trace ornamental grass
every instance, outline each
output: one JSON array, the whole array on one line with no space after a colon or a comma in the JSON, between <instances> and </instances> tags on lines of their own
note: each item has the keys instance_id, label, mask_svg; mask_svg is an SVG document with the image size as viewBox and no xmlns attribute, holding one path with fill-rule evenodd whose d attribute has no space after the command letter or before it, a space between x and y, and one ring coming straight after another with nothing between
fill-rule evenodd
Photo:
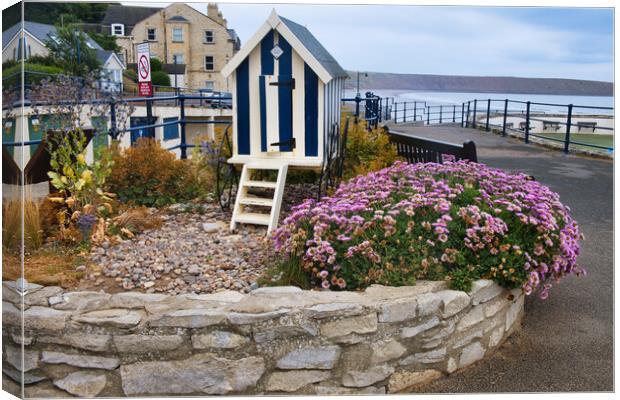
<instances>
[{"instance_id":1,"label":"ornamental grass","mask_svg":"<svg viewBox=\"0 0 620 400\"><path fill-rule=\"evenodd\" d=\"M352 290L364 288L373 283L394 286L414 284L418 279L445 280L455 289L468 291L473 281L481 278L490 279L507 288L522 288L527 295L537 290L542 298L546 298L553 283L568 275L586 273L577 264L581 236L577 223L569 216L569 209L560 202L559 195L524 174L512 174L477 163L459 162L412 164L397 161L390 167L354 178L341 185L332 196L323 198L320 202L310 199L295 207L274 234L276 250L284 256L286 268L297 267L311 286L335 290Z\"/></svg>"}]
</instances>

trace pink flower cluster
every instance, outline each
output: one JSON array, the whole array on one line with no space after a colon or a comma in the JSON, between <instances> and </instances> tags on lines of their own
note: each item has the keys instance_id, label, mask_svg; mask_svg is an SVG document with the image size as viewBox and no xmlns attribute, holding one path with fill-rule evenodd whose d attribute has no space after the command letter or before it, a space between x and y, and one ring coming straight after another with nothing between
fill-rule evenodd
<instances>
[{"instance_id":1,"label":"pink flower cluster","mask_svg":"<svg viewBox=\"0 0 620 400\"><path fill-rule=\"evenodd\" d=\"M432 265L448 266L447 270L459 268L479 269L481 277L493 279L508 287L522 287L527 295L539 289L541 298L546 298L552 283L567 275L586 273L577 264L581 234L577 225L561 202L557 193L522 174L512 174L477 163L459 162L416 164L397 162L393 166L351 180L341 185L331 197L324 197L320 202L310 199L295 207L274 234L276 250L289 257L301 257L303 267L317 284L324 288L344 289L347 285L359 288L360 282L371 283L394 269L395 264L418 263L417 277L423 277ZM363 280L353 273L363 263L368 274ZM396 251L394 247L402 247L403 251Z\"/></svg>"}]
</instances>

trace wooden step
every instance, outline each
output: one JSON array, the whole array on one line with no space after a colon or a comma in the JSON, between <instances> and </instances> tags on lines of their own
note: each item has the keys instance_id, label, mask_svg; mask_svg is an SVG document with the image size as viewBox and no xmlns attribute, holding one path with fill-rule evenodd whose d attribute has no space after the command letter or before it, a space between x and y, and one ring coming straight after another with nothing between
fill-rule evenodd
<instances>
[{"instance_id":1,"label":"wooden step","mask_svg":"<svg viewBox=\"0 0 620 400\"><path fill-rule=\"evenodd\" d=\"M244 182L243 181L243 186L249 187L270 188L275 189L277 186L277 182L273 181L262 181L248 180Z\"/></svg>"},{"instance_id":2,"label":"wooden step","mask_svg":"<svg viewBox=\"0 0 620 400\"><path fill-rule=\"evenodd\" d=\"M241 212L236 217L236 222L252 224L265 225L269 226L270 222L270 214L255 213L251 213Z\"/></svg>"},{"instance_id":3,"label":"wooden step","mask_svg":"<svg viewBox=\"0 0 620 400\"><path fill-rule=\"evenodd\" d=\"M246 205L251 205L260 206L271 207L273 204L273 199L259 197L253 196L249 196L247 197L243 197L239 200L241 204Z\"/></svg>"}]
</instances>

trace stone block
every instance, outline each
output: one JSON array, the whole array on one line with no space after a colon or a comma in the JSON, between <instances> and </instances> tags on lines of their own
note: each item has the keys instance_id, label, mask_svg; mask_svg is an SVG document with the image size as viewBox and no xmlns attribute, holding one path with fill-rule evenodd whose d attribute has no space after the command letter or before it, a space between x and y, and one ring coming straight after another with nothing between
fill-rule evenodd
<instances>
[{"instance_id":1,"label":"stone block","mask_svg":"<svg viewBox=\"0 0 620 400\"><path fill-rule=\"evenodd\" d=\"M380 305L379 307L378 318L379 322L388 323L400 322L414 319L417 315L417 308L418 304L416 298L408 298L391 300Z\"/></svg>"},{"instance_id":2,"label":"stone block","mask_svg":"<svg viewBox=\"0 0 620 400\"><path fill-rule=\"evenodd\" d=\"M281 369L332 369L340 356L340 348L337 346L326 346L324 347L310 347L293 350L285 355L277 361L277 367Z\"/></svg>"},{"instance_id":3,"label":"stone block","mask_svg":"<svg viewBox=\"0 0 620 400\"><path fill-rule=\"evenodd\" d=\"M43 351L41 354L41 361L48 364L65 364L85 368L92 368L112 370L118 367L120 363L117 358L110 358L106 357L77 354L72 354L50 351Z\"/></svg>"},{"instance_id":4,"label":"stone block","mask_svg":"<svg viewBox=\"0 0 620 400\"><path fill-rule=\"evenodd\" d=\"M151 395L174 395L200 393L209 394L221 394L241 392L255 387L265 370L264 360L260 357L249 357L233 360L217 357L212 354L197 354L187 359L171 361L157 361L139 362L121 366L120 371L123 390L126 396Z\"/></svg>"},{"instance_id":5,"label":"stone block","mask_svg":"<svg viewBox=\"0 0 620 400\"><path fill-rule=\"evenodd\" d=\"M394 372L394 368L388 365L375 365L363 371L348 371L343 374L342 380L342 384L347 387L364 387L369 386L377 382L385 380L388 377Z\"/></svg>"},{"instance_id":6,"label":"stone block","mask_svg":"<svg viewBox=\"0 0 620 400\"><path fill-rule=\"evenodd\" d=\"M178 335L146 335L135 334L131 335L126 335L114 336L113 341L117 350L122 353L146 353L171 351L177 349L183 345L184 340L182 336Z\"/></svg>"},{"instance_id":7,"label":"stone block","mask_svg":"<svg viewBox=\"0 0 620 400\"><path fill-rule=\"evenodd\" d=\"M421 333L429 330L435 327L440 325L439 317L432 317L432 318L422 323L409 327L405 327L401 329L401 338L411 338L416 336Z\"/></svg>"},{"instance_id":8,"label":"stone block","mask_svg":"<svg viewBox=\"0 0 620 400\"><path fill-rule=\"evenodd\" d=\"M53 308L60 310L83 311L101 310L109 307L110 294L90 291L84 291L82 292L68 292L58 296L59 298L52 301L54 303Z\"/></svg>"},{"instance_id":9,"label":"stone block","mask_svg":"<svg viewBox=\"0 0 620 400\"><path fill-rule=\"evenodd\" d=\"M439 370L428 370L419 372L407 371L398 371L391 375L388 384L388 393L398 393L411 388L431 382L442 377L443 373Z\"/></svg>"},{"instance_id":10,"label":"stone block","mask_svg":"<svg viewBox=\"0 0 620 400\"><path fill-rule=\"evenodd\" d=\"M450 317L458 313L463 310L470 305L471 300L469 296L465 293L461 291L449 290L445 290L437 293L441 300L441 317L445 319Z\"/></svg>"},{"instance_id":11,"label":"stone block","mask_svg":"<svg viewBox=\"0 0 620 400\"><path fill-rule=\"evenodd\" d=\"M380 364L385 362L391 360L398 358L405 354L407 350L404 346L397 341L393 339L387 339L389 340L384 340L373 343L370 345L372 349L372 364Z\"/></svg>"},{"instance_id":12,"label":"stone block","mask_svg":"<svg viewBox=\"0 0 620 400\"><path fill-rule=\"evenodd\" d=\"M64 390L73 395L81 397L96 397L104 388L106 386L107 380L105 375L92 372L79 371L70 374L61 379L54 380L54 385Z\"/></svg>"},{"instance_id":13,"label":"stone block","mask_svg":"<svg viewBox=\"0 0 620 400\"><path fill-rule=\"evenodd\" d=\"M417 296L418 309L418 316L422 317L426 316L437 315L439 314L439 310L442 303L442 299L439 295L435 293L429 292Z\"/></svg>"},{"instance_id":14,"label":"stone block","mask_svg":"<svg viewBox=\"0 0 620 400\"><path fill-rule=\"evenodd\" d=\"M316 319L320 319L333 317L340 316L338 317L361 315L364 311L362 306L358 304L350 303L327 303L325 304L319 304L311 307L307 310L309 316Z\"/></svg>"},{"instance_id":15,"label":"stone block","mask_svg":"<svg viewBox=\"0 0 620 400\"><path fill-rule=\"evenodd\" d=\"M320 382L330 378L331 372L327 371L307 370L299 370L297 371L273 372L269 378L266 385L266 390L269 392L294 392L310 384Z\"/></svg>"},{"instance_id":16,"label":"stone block","mask_svg":"<svg viewBox=\"0 0 620 400\"><path fill-rule=\"evenodd\" d=\"M244 336L225 331L216 331L206 334L196 334L191 337L193 348L198 349L218 348L229 349L240 347L249 342L249 339Z\"/></svg>"},{"instance_id":17,"label":"stone block","mask_svg":"<svg viewBox=\"0 0 620 400\"><path fill-rule=\"evenodd\" d=\"M510 330L519 317L523 313L524 305L524 297L525 296L521 295L511 304L506 315L506 331Z\"/></svg>"},{"instance_id":18,"label":"stone block","mask_svg":"<svg viewBox=\"0 0 620 400\"><path fill-rule=\"evenodd\" d=\"M481 279L473 282L471 291L468 293L472 300L473 306L483 303L492 299L498 296L504 292L504 289L493 281Z\"/></svg>"},{"instance_id":19,"label":"stone block","mask_svg":"<svg viewBox=\"0 0 620 400\"><path fill-rule=\"evenodd\" d=\"M111 337L110 335L92 334L65 334L63 335L57 335L41 336L37 338L37 343L47 343L64 345L95 352L102 352L108 350Z\"/></svg>"},{"instance_id":20,"label":"stone block","mask_svg":"<svg viewBox=\"0 0 620 400\"><path fill-rule=\"evenodd\" d=\"M22 348L14 346L7 345L5 348L6 357L6 361L15 368L19 371L26 372L37 368L39 364L39 352L31 350L24 350L23 355L23 364L22 361Z\"/></svg>"},{"instance_id":21,"label":"stone block","mask_svg":"<svg viewBox=\"0 0 620 400\"><path fill-rule=\"evenodd\" d=\"M423 352L414 354L400 361L400 365L407 366L405 365L420 364L432 364L436 363L443 362L447 356L447 350L445 347L443 348L427 352Z\"/></svg>"},{"instance_id":22,"label":"stone block","mask_svg":"<svg viewBox=\"0 0 620 400\"><path fill-rule=\"evenodd\" d=\"M280 317L288 314L292 311L289 309L279 309L281 310L272 311L261 313L250 313L230 312L226 314L228 322L235 325L243 325L266 321Z\"/></svg>"},{"instance_id":23,"label":"stone block","mask_svg":"<svg viewBox=\"0 0 620 400\"><path fill-rule=\"evenodd\" d=\"M482 359L484 357L485 351L484 347L478 342L474 342L463 349L460 356L459 363L459 368L462 368Z\"/></svg>"},{"instance_id":24,"label":"stone block","mask_svg":"<svg viewBox=\"0 0 620 400\"><path fill-rule=\"evenodd\" d=\"M469 329L485 320L484 310L484 306L478 305L480 306L475 306L469 310L469 312L462 317L457 324L456 328L457 332L462 332Z\"/></svg>"},{"instance_id":25,"label":"stone block","mask_svg":"<svg viewBox=\"0 0 620 400\"><path fill-rule=\"evenodd\" d=\"M103 326L107 326L119 328L131 328L139 324L142 318L142 314L138 311L123 309L109 309L107 310L103 310L93 311L74 317L74 321L81 323Z\"/></svg>"},{"instance_id":26,"label":"stone block","mask_svg":"<svg viewBox=\"0 0 620 400\"><path fill-rule=\"evenodd\" d=\"M113 294L110 299L110 308L121 308L136 309L145 308L146 304L151 304L167 300L171 297L163 294L152 294L136 292L123 292L121 293Z\"/></svg>"},{"instance_id":27,"label":"stone block","mask_svg":"<svg viewBox=\"0 0 620 400\"><path fill-rule=\"evenodd\" d=\"M196 328L206 327L223 323L226 319L226 314L219 310L196 308L194 309L183 309L170 311L158 316L153 317L153 319L149 321L149 325L153 327L173 327Z\"/></svg>"},{"instance_id":28,"label":"stone block","mask_svg":"<svg viewBox=\"0 0 620 400\"><path fill-rule=\"evenodd\" d=\"M353 333L362 334L375 332L377 329L377 317L376 313L371 313L366 315L346 318L325 323L321 327L321 334L327 338L332 338L347 335Z\"/></svg>"},{"instance_id":29,"label":"stone block","mask_svg":"<svg viewBox=\"0 0 620 400\"><path fill-rule=\"evenodd\" d=\"M24 311L24 325L25 329L35 331L58 331L64 329L69 315L69 312L57 310L47 307L34 306Z\"/></svg>"}]
</instances>

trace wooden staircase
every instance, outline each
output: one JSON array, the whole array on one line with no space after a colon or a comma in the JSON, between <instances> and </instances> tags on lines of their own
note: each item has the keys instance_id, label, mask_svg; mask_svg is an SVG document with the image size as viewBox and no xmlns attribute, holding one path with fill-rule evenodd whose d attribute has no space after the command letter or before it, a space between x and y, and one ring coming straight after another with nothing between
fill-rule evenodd
<instances>
[{"instance_id":1,"label":"wooden staircase","mask_svg":"<svg viewBox=\"0 0 620 400\"><path fill-rule=\"evenodd\" d=\"M277 227L282 199L288 167L287 163L280 161L259 161L244 164L241 175L230 226L230 230L235 230L238 223L265 225L268 227L267 234ZM257 171L277 171L277 177L276 181L261 180L255 180L254 176ZM273 197L260 197L249 193L249 188L259 188L273 190ZM249 208L268 208L270 213L264 213L246 210Z\"/></svg>"}]
</instances>

